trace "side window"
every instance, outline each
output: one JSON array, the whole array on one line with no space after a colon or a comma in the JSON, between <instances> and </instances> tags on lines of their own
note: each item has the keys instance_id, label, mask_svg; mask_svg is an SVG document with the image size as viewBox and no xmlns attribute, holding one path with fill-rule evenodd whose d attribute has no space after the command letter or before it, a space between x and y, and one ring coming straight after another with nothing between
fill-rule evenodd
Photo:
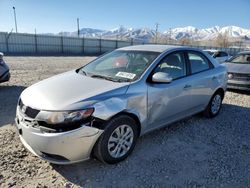
<instances>
[{"instance_id":1,"label":"side window","mask_svg":"<svg viewBox=\"0 0 250 188\"><path fill-rule=\"evenodd\" d=\"M186 67L184 55L183 53L175 53L168 55L159 63L154 72L164 72L169 74L173 79L177 79L181 77L186 76Z\"/></svg>"},{"instance_id":2,"label":"side window","mask_svg":"<svg viewBox=\"0 0 250 188\"><path fill-rule=\"evenodd\" d=\"M219 51L216 57L222 57L222 53L220 52Z\"/></svg>"},{"instance_id":3,"label":"side window","mask_svg":"<svg viewBox=\"0 0 250 188\"><path fill-rule=\"evenodd\" d=\"M220 57L224 57L229 55L225 52L221 52L220 55Z\"/></svg>"},{"instance_id":4,"label":"side window","mask_svg":"<svg viewBox=\"0 0 250 188\"><path fill-rule=\"evenodd\" d=\"M221 57L220 54L220 52L215 52L213 56L215 58Z\"/></svg>"},{"instance_id":5,"label":"side window","mask_svg":"<svg viewBox=\"0 0 250 188\"><path fill-rule=\"evenodd\" d=\"M202 56L200 54L196 53L189 52L188 54L189 62L190 60L191 71L192 75L194 73L202 72L201 71L207 70L211 67L209 67L209 63L207 59L206 59Z\"/></svg>"}]
</instances>

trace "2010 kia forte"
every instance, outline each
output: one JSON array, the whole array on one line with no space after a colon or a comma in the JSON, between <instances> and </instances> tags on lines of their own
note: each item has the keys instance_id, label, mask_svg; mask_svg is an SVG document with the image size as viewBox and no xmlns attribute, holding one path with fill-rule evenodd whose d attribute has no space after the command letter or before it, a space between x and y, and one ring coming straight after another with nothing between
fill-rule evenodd
<instances>
[{"instance_id":1,"label":"2010 kia forte","mask_svg":"<svg viewBox=\"0 0 250 188\"><path fill-rule=\"evenodd\" d=\"M181 47L161 45L141 45L121 48L98 58L78 69L61 74L34 84L23 91L17 104L16 123L19 132L20 138L26 148L39 157L52 163L65 164L82 161L94 156L103 162L112 164L122 161L133 151L138 137L152 130L162 127L191 115L202 112L209 117L214 117L219 113L224 95L226 90L227 74L225 66L220 64L210 56L199 50L187 47Z\"/></svg>"}]
</instances>

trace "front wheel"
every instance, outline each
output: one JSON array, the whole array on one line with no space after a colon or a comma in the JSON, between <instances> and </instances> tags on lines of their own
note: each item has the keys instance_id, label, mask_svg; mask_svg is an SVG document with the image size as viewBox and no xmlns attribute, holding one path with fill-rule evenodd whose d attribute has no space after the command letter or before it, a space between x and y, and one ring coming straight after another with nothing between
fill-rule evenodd
<instances>
[{"instance_id":1,"label":"front wheel","mask_svg":"<svg viewBox=\"0 0 250 188\"><path fill-rule=\"evenodd\" d=\"M204 115L207 117L213 117L217 116L220 110L222 105L222 101L223 97L221 93L220 92L216 92L211 99L209 103L204 112Z\"/></svg>"},{"instance_id":2,"label":"front wheel","mask_svg":"<svg viewBox=\"0 0 250 188\"><path fill-rule=\"evenodd\" d=\"M113 119L112 118L110 122L108 122L103 133L99 139L98 140L94 148L94 154L97 158L103 162L107 163L112 164L119 162L125 159L133 150L135 146L138 136L138 128L136 123L135 120L130 117L126 115L122 115Z\"/></svg>"}]
</instances>

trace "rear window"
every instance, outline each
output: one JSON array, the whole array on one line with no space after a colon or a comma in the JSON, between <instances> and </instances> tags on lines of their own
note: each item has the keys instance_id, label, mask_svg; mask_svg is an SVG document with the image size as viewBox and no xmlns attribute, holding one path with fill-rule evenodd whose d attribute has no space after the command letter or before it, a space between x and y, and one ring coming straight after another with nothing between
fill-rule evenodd
<instances>
[{"instance_id":1,"label":"rear window","mask_svg":"<svg viewBox=\"0 0 250 188\"><path fill-rule=\"evenodd\" d=\"M189 60L191 68L191 72L192 74L204 71L209 69L210 68L208 60L201 55L197 53L195 53L189 52L188 55Z\"/></svg>"}]
</instances>

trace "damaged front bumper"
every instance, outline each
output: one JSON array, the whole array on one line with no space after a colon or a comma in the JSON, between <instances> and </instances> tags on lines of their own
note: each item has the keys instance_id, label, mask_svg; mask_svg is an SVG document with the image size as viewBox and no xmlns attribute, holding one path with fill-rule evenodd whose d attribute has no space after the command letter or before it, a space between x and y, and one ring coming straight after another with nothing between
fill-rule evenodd
<instances>
[{"instance_id":1,"label":"damaged front bumper","mask_svg":"<svg viewBox=\"0 0 250 188\"><path fill-rule=\"evenodd\" d=\"M32 126L29 120L25 119L25 118L21 111L17 108L16 124L19 134L20 139L26 148L31 152L37 156L43 159L52 163L59 164L68 164L83 161L89 159L94 145L99 137L103 132L103 130L85 125L83 125L79 128L72 130L64 132L51 133L45 132L38 127L40 126Z\"/></svg>"},{"instance_id":2,"label":"damaged front bumper","mask_svg":"<svg viewBox=\"0 0 250 188\"><path fill-rule=\"evenodd\" d=\"M11 72L7 71L2 75L0 77L0 83L9 81L10 79L10 73Z\"/></svg>"}]
</instances>

